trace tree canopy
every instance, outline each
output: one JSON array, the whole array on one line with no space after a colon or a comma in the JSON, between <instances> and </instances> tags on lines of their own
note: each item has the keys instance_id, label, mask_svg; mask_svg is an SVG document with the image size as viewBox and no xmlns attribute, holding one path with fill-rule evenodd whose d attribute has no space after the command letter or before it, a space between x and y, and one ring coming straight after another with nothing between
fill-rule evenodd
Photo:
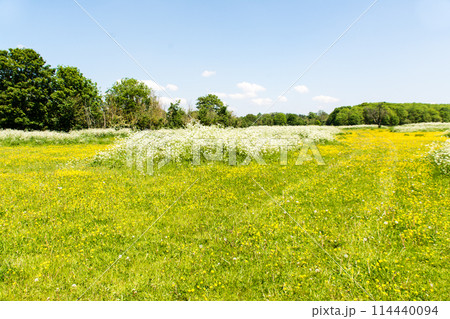
<instances>
[{"instance_id":1,"label":"tree canopy","mask_svg":"<svg viewBox=\"0 0 450 319\"><path fill-rule=\"evenodd\" d=\"M119 127L130 127L142 129L151 129L163 127L165 115L157 98L149 87L142 82L132 78L124 78L113 85L106 93L105 99L106 103L106 119L108 126Z\"/></svg>"},{"instance_id":2,"label":"tree canopy","mask_svg":"<svg viewBox=\"0 0 450 319\"><path fill-rule=\"evenodd\" d=\"M51 94L53 90L52 81L55 72L38 53L31 49L11 49L7 51L4 50L0 51L0 127L16 129L43 129L48 127L48 112L51 102Z\"/></svg>"},{"instance_id":3,"label":"tree canopy","mask_svg":"<svg viewBox=\"0 0 450 319\"><path fill-rule=\"evenodd\" d=\"M329 116L326 122L327 125L348 125L371 124L392 126L412 123L431 122L450 122L450 104L434 104L412 103L389 103L384 102L380 103L363 103L359 105L339 107L334 110Z\"/></svg>"},{"instance_id":4,"label":"tree canopy","mask_svg":"<svg viewBox=\"0 0 450 319\"><path fill-rule=\"evenodd\" d=\"M97 127L102 124L101 103L102 100L96 84L89 79L85 78L78 68L67 66L59 66L56 71L56 75L53 80L54 86L54 91L51 96L52 101L49 116L49 126L55 129L67 131L74 129Z\"/></svg>"},{"instance_id":5,"label":"tree canopy","mask_svg":"<svg viewBox=\"0 0 450 319\"><path fill-rule=\"evenodd\" d=\"M179 99L176 103L171 103L167 113L167 126L170 128L181 128L185 126L186 117L186 113L184 111L180 106L181 101Z\"/></svg>"},{"instance_id":6,"label":"tree canopy","mask_svg":"<svg viewBox=\"0 0 450 319\"><path fill-rule=\"evenodd\" d=\"M222 102L218 96L212 94L208 94L208 95L198 98L196 105L198 110L198 118L200 122L204 125L221 124L228 127L231 123L231 114L228 110L226 105Z\"/></svg>"},{"instance_id":7,"label":"tree canopy","mask_svg":"<svg viewBox=\"0 0 450 319\"><path fill-rule=\"evenodd\" d=\"M77 68L60 66L56 70L47 65L45 60L35 51L31 49L11 49L7 51L0 51L0 128L42 130L40 129L67 130L75 128L85 128L98 126L101 117L100 108L101 97L95 83L85 77Z\"/></svg>"}]
</instances>

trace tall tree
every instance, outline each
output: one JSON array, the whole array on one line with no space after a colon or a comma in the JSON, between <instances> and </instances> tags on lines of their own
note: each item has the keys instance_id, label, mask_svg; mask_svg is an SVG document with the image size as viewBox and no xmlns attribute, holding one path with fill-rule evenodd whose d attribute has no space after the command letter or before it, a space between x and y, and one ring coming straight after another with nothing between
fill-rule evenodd
<instances>
[{"instance_id":1,"label":"tall tree","mask_svg":"<svg viewBox=\"0 0 450 319\"><path fill-rule=\"evenodd\" d=\"M49 127L58 130L65 130L96 127L100 126L102 116L100 108L101 98L97 85L85 77L78 68L67 66L58 66L54 82L54 86L55 90L52 94L52 106L49 116Z\"/></svg>"},{"instance_id":2,"label":"tall tree","mask_svg":"<svg viewBox=\"0 0 450 319\"><path fill-rule=\"evenodd\" d=\"M142 129L153 129L160 128L164 123L165 115L157 98L149 87L142 82L131 78L125 78L117 82L107 92L105 97L106 103L106 116L108 126L123 127L130 127Z\"/></svg>"},{"instance_id":3,"label":"tall tree","mask_svg":"<svg viewBox=\"0 0 450 319\"><path fill-rule=\"evenodd\" d=\"M4 50L0 51L0 127L4 128L21 129L43 129L47 128L48 122L48 110L51 101L50 98L52 91L52 78L55 72L38 53L31 49L9 49L9 51Z\"/></svg>"},{"instance_id":4,"label":"tall tree","mask_svg":"<svg viewBox=\"0 0 450 319\"><path fill-rule=\"evenodd\" d=\"M369 119L373 120L373 123L378 125L378 127L381 127L385 118L387 114L387 109L384 104L386 103L379 103L374 107L366 107L365 110L366 115Z\"/></svg>"},{"instance_id":5,"label":"tall tree","mask_svg":"<svg viewBox=\"0 0 450 319\"><path fill-rule=\"evenodd\" d=\"M171 128L181 128L185 126L185 122L184 119L186 114L184 110L180 107L180 100L176 101L178 102L172 103L170 105L166 116L167 120L167 126Z\"/></svg>"},{"instance_id":6,"label":"tall tree","mask_svg":"<svg viewBox=\"0 0 450 319\"><path fill-rule=\"evenodd\" d=\"M287 119L285 114L283 113L275 113L273 117L273 119L274 125L281 126L283 126L287 124Z\"/></svg>"},{"instance_id":7,"label":"tall tree","mask_svg":"<svg viewBox=\"0 0 450 319\"><path fill-rule=\"evenodd\" d=\"M198 118L203 125L220 124L229 127L232 115L228 110L226 105L222 102L218 96L212 94L208 94L208 95L198 98L196 105L198 110Z\"/></svg>"},{"instance_id":8,"label":"tall tree","mask_svg":"<svg viewBox=\"0 0 450 319\"><path fill-rule=\"evenodd\" d=\"M300 125L300 120L298 115L296 114L289 113L286 115L286 119L287 125L294 126Z\"/></svg>"}]
</instances>

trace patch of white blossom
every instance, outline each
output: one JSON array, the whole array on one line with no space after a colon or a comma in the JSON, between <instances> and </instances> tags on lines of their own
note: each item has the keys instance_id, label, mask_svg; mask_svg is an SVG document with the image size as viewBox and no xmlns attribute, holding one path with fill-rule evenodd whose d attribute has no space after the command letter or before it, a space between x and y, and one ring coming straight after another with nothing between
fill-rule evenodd
<instances>
[{"instance_id":1,"label":"patch of white blossom","mask_svg":"<svg viewBox=\"0 0 450 319\"><path fill-rule=\"evenodd\" d=\"M436 144L432 145L431 151L429 153L433 161L444 174L450 175L450 139L447 139L446 141L440 144Z\"/></svg>"},{"instance_id":2,"label":"patch of white blossom","mask_svg":"<svg viewBox=\"0 0 450 319\"><path fill-rule=\"evenodd\" d=\"M393 131L396 132L421 132L442 131L450 131L450 123L443 123L437 122L435 123L422 123L408 124L394 127Z\"/></svg>"},{"instance_id":3,"label":"patch of white blossom","mask_svg":"<svg viewBox=\"0 0 450 319\"><path fill-rule=\"evenodd\" d=\"M112 148L97 155L96 161L111 160L124 162L133 157L133 161L141 162L150 158L157 160L166 158L176 162L183 160L191 160L196 149L201 148L202 154L205 150L212 154L217 153L229 154L230 150L235 150L236 154L274 154L286 147L290 150L300 149L306 139L311 142L318 142L333 141L340 129L328 126L257 126L246 128L224 128L213 126L203 126L197 123L188 125L185 129L171 129L149 130L137 132L126 138L121 140Z\"/></svg>"}]
</instances>

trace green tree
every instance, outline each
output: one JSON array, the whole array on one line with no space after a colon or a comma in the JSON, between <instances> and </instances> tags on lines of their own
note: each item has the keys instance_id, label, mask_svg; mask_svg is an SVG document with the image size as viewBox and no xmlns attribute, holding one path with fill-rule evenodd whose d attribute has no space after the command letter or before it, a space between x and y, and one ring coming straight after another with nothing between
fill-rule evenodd
<instances>
[{"instance_id":1,"label":"green tree","mask_svg":"<svg viewBox=\"0 0 450 319\"><path fill-rule=\"evenodd\" d=\"M363 117L362 115L357 109L353 108L349 110L348 115L348 125L360 125L363 121Z\"/></svg>"},{"instance_id":2,"label":"green tree","mask_svg":"<svg viewBox=\"0 0 450 319\"><path fill-rule=\"evenodd\" d=\"M54 91L51 96L52 102L49 114L49 127L52 129L68 131L74 129L97 127L101 126L102 119L102 115L100 107L101 103L101 97L97 85L85 77L78 68L67 66L59 66L56 71L56 75L54 79Z\"/></svg>"},{"instance_id":3,"label":"green tree","mask_svg":"<svg viewBox=\"0 0 450 319\"><path fill-rule=\"evenodd\" d=\"M429 114L432 122L442 122L442 118L439 111L438 110L434 108L430 108L429 110Z\"/></svg>"},{"instance_id":4,"label":"green tree","mask_svg":"<svg viewBox=\"0 0 450 319\"><path fill-rule=\"evenodd\" d=\"M221 124L225 126L229 126L230 125L232 114L227 110L227 106L220 100L218 96L212 94L208 94L208 95L198 98L196 104L198 111L198 118L203 125Z\"/></svg>"},{"instance_id":5,"label":"green tree","mask_svg":"<svg viewBox=\"0 0 450 319\"><path fill-rule=\"evenodd\" d=\"M274 125L273 117L272 114L263 114L260 118L261 125L267 126L271 126Z\"/></svg>"},{"instance_id":6,"label":"green tree","mask_svg":"<svg viewBox=\"0 0 450 319\"><path fill-rule=\"evenodd\" d=\"M273 121L274 125L281 126L283 126L287 124L287 119L285 114L283 113L275 113L273 117Z\"/></svg>"},{"instance_id":7,"label":"green tree","mask_svg":"<svg viewBox=\"0 0 450 319\"><path fill-rule=\"evenodd\" d=\"M411 123L417 123L424 122L424 112L423 108L418 105L413 104L409 109L408 112L408 119L410 122Z\"/></svg>"},{"instance_id":8,"label":"green tree","mask_svg":"<svg viewBox=\"0 0 450 319\"><path fill-rule=\"evenodd\" d=\"M399 119L399 124L401 125L410 123L409 122L408 117L408 113L407 109L403 106L394 106L393 109L397 115Z\"/></svg>"},{"instance_id":9,"label":"green tree","mask_svg":"<svg viewBox=\"0 0 450 319\"><path fill-rule=\"evenodd\" d=\"M442 119L443 122L450 122L450 106L446 106L448 107L441 107L440 110L440 115Z\"/></svg>"},{"instance_id":10,"label":"green tree","mask_svg":"<svg viewBox=\"0 0 450 319\"><path fill-rule=\"evenodd\" d=\"M387 108L386 116L384 118L382 124L390 126L395 126L399 124L400 122L399 116L397 114L393 109L389 108Z\"/></svg>"},{"instance_id":11,"label":"green tree","mask_svg":"<svg viewBox=\"0 0 450 319\"><path fill-rule=\"evenodd\" d=\"M308 125L317 125L318 123L317 123L319 120L319 126L320 125L320 121L316 113L312 112L309 112L307 116L308 120Z\"/></svg>"},{"instance_id":12,"label":"green tree","mask_svg":"<svg viewBox=\"0 0 450 319\"><path fill-rule=\"evenodd\" d=\"M0 51L0 128L25 129L43 129L47 128L48 121L48 110L50 103L50 98L52 91L52 78L55 72L38 53L31 49L9 49L9 51L4 50Z\"/></svg>"},{"instance_id":13,"label":"green tree","mask_svg":"<svg viewBox=\"0 0 450 319\"><path fill-rule=\"evenodd\" d=\"M171 103L168 109L167 116L167 123L168 127L173 128L180 128L185 127L185 124L184 119L186 114L182 108L180 106L180 100L176 101L178 102L172 103Z\"/></svg>"},{"instance_id":14,"label":"green tree","mask_svg":"<svg viewBox=\"0 0 450 319\"><path fill-rule=\"evenodd\" d=\"M321 124L321 125L326 123L327 120L329 115L325 111L321 110L320 110L316 113L317 115L317 117Z\"/></svg>"},{"instance_id":15,"label":"green tree","mask_svg":"<svg viewBox=\"0 0 450 319\"><path fill-rule=\"evenodd\" d=\"M349 117L350 109L348 108L342 108L337 114L335 118L335 122L334 125L339 125L337 126L344 125L349 125Z\"/></svg>"},{"instance_id":16,"label":"green tree","mask_svg":"<svg viewBox=\"0 0 450 319\"><path fill-rule=\"evenodd\" d=\"M294 114L290 113L286 115L286 121L287 125L294 126L300 125L299 116L296 114Z\"/></svg>"},{"instance_id":17,"label":"green tree","mask_svg":"<svg viewBox=\"0 0 450 319\"><path fill-rule=\"evenodd\" d=\"M364 110L365 114L365 118L367 119L369 123L372 121L372 124L377 124L380 128L387 114L387 109L384 104L386 103L379 103L374 107L366 107Z\"/></svg>"},{"instance_id":18,"label":"green tree","mask_svg":"<svg viewBox=\"0 0 450 319\"><path fill-rule=\"evenodd\" d=\"M119 127L131 127L141 129L155 129L160 128L164 124L165 114L161 107L157 98L149 87L142 82L132 78L125 78L117 82L107 92L105 97L106 103L106 117L108 126Z\"/></svg>"},{"instance_id":19,"label":"green tree","mask_svg":"<svg viewBox=\"0 0 450 319\"><path fill-rule=\"evenodd\" d=\"M248 114L241 118L241 126L243 127L247 127L255 125L257 125L258 124L254 122L258 119L256 115L252 114Z\"/></svg>"}]
</instances>

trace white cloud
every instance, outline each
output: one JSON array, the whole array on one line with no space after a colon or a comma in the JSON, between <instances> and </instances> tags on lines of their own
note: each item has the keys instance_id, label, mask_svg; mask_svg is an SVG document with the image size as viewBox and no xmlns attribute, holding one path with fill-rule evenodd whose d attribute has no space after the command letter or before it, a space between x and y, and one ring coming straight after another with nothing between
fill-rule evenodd
<instances>
[{"instance_id":1,"label":"white cloud","mask_svg":"<svg viewBox=\"0 0 450 319\"><path fill-rule=\"evenodd\" d=\"M267 89L262 86L254 83L245 82L241 82L237 84L237 87L241 89L247 97L256 97L258 92L261 92L266 90Z\"/></svg>"},{"instance_id":2,"label":"white cloud","mask_svg":"<svg viewBox=\"0 0 450 319\"><path fill-rule=\"evenodd\" d=\"M323 96L317 96L313 97L313 100L318 102L325 103L335 103L339 101L339 99L334 97L327 96Z\"/></svg>"},{"instance_id":3,"label":"white cloud","mask_svg":"<svg viewBox=\"0 0 450 319\"><path fill-rule=\"evenodd\" d=\"M151 80L142 80L144 81L140 81L145 84L150 88L156 91L162 91L164 88L162 86L155 82Z\"/></svg>"},{"instance_id":4,"label":"white cloud","mask_svg":"<svg viewBox=\"0 0 450 319\"><path fill-rule=\"evenodd\" d=\"M169 84L165 87L169 90L172 91L176 91L178 90L178 86L173 84Z\"/></svg>"},{"instance_id":5,"label":"white cloud","mask_svg":"<svg viewBox=\"0 0 450 319\"><path fill-rule=\"evenodd\" d=\"M263 92L267 89L258 84L246 82L241 82L236 85L243 92L235 93L229 93L231 94L223 93L212 93L218 96L220 98L228 98L237 100L241 99L254 98L258 101L261 99L256 99L259 92ZM288 99L284 98L279 99L284 102Z\"/></svg>"},{"instance_id":6,"label":"white cloud","mask_svg":"<svg viewBox=\"0 0 450 319\"><path fill-rule=\"evenodd\" d=\"M286 102L289 100L284 96L279 96L278 99L278 101L282 102Z\"/></svg>"},{"instance_id":7,"label":"white cloud","mask_svg":"<svg viewBox=\"0 0 450 319\"><path fill-rule=\"evenodd\" d=\"M25 46L21 44L19 44L18 43L17 48L21 49L25 48Z\"/></svg>"},{"instance_id":8,"label":"white cloud","mask_svg":"<svg viewBox=\"0 0 450 319\"><path fill-rule=\"evenodd\" d=\"M216 74L216 71L212 71L206 70L204 71L203 71L201 75L203 76L201 77L210 77Z\"/></svg>"},{"instance_id":9,"label":"white cloud","mask_svg":"<svg viewBox=\"0 0 450 319\"><path fill-rule=\"evenodd\" d=\"M294 90L302 94L305 94L309 92L309 88L307 86L303 85L299 85L294 87Z\"/></svg>"},{"instance_id":10,"label":"white cloud","mask_svg":"<svg viewBox=\"0 0 450 319\"><path fill-rule=\"evenodd\" d=\"M164 87L157 83L151 80L142 80L144 81L140 81L145 84L150 88L155 91L162 91L167 90L172 91L176 91L178 90L178 86L174 84L169 84Z\"/></svg>"},{"instance_id":11,"label":"white cloud","mask_svg":"<svg viewBox=\"0 0 450 319\"><path fill-rule=\"evenodd\" d=\"M252 99L252 102L257 105L262 106L270 105L273 102L271 98L254 98L256 99Z\"/></svg>"},{"instance_id":12,"label":"white cloud","mask_svg":"<svg viewBox=\"0 0 450 319\"><path fill-rule=\"evenodd\" d=\"M187 104L187 100L183 98L172 98L174 99L167 97L159 97L159 99L160 103L164 106L168 106L171 104L169 103L174 103L179 100L182 102L180 104L183 106Z\"/></svg>"}]
</instances>

